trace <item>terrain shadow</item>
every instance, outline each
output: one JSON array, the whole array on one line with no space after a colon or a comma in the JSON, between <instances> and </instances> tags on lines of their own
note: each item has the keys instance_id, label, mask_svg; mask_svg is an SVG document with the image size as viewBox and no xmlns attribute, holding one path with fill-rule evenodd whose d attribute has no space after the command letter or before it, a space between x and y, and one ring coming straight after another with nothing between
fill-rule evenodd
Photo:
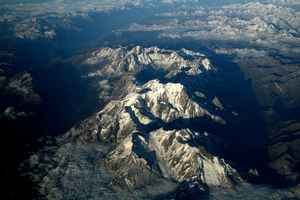
<instances>
[{"instance_id":1,"label":"terrain shadow","mask_svg":"<svg viewBox=\"0 0 300 200\"><path fill-rule=\"evenodd\" d=\"M196 137L188 143L195 146L202 145L210 153L224 158L230 162L237 163L236 167L244 178L254 183L259 183L264 182L271 183L280 187L288 186L291 180L277 173L266 164L269 162L268 153L268 147L269 143L267 129L266 125L260 114L260 107L257 103L257 100L252 87L252 79L245 80L244 75L240 68L236 63L229 61L222 56L217 55L212 52L210 58L212 61L212 65L218 68L217 72L211 71L205 71L200 74L191 76L187 75L184 71L169 79L165 78L166 72L162 71L154 71L151 69L141 72L136 78L146 78L145 82L155 77L159 79L162 83L172 82L184 85L190 98L203 107L213 108L216 110L214 114L219 116L226 121L226 124L221 124L213 120L208 116L198 117L186 119L187 118L179 118L167 124L153 116L164 130L171 130L188 128L203 135L204 132L208 132L211 136L208 143L204 138L206 137ZM216 108L212 101L216 96L222 104L223 109ZM260 177L254 177L249 173L249 169L257 169ZM214 143L217 144L225 141L226 145L213 146L208 144L213 142L213 140L221 140ZM200 92L205 95L205 99L194 94ZM146 129L149 131L155 130L158 126L153 126Z\"/></svg>"}]
</instances>

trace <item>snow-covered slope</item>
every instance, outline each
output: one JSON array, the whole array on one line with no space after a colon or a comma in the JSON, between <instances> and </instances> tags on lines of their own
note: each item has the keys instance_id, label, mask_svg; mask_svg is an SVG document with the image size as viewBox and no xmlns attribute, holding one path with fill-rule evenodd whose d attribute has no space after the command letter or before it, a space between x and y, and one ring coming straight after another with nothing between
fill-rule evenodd
<instances>
[{"instance_id":1,"label":"snow-covered slope","mask_svg":"<svg viewBox=\"0 0 300 200\"><path fill-rule=\"evenodd\" d=\"M113 76L120 76L121 73L126 72L132 72L132 73L146 69L148 65L149 65L155 69L165 70L169 71L173 69L178 70L190 67L195 68L200 68L200 66L203 66L205 70L215 70L215 68L211 65L209 60L203 54L197 53L192 52L185 49L178 51L163 49L156 47L143 48L138 45L130 50L126 50L129 48L121 47L115 48L105 47L93 52L89 54L89 58L85 60L82 65L98 66L94 71L86 75L89 77L106 75ZM188 60L184 58L188 56L194 59ZM201 70L198 72L201 73Z\"/></svg>"},{"instance_id":2,"label":"snow-covered slope","mask_svg":"<svg viewBox=\"0 0 300 200\"><path fill-rule=\"evenodd\" d=\"M244 102L252 103L245 98L242 103L229 91L228 96L217 96L224 94L227 82L219 80L221 71L210 62L203 54L184 49L178 51L163 49L156 47L144 48L137 46L132 48L122 47L111 48L106 47L78 56L73 63L85 81L89 81L99 89L100 97L106 96L107 104L93 115L81 121L63 136L56 138L54 147L48 147L45 153L33 155L26 165L40 171L38 176L36 172L30 174L35 181L40 183L40 193L50 198L59 198L79 196L84 198L86 193L94 197L104 195L115 197L126 190L126 194L133 189L139 194L134 195L144 198L142 193L146 190L150 197L155 197L148 191L156 187L161 198L168 196L172 198L182 197L186 195L207 195L212 189L219 188L228 190L238 187L244 187L246 180L260 181L260 175L257 170L243 165L249 161L254 168L257 161L261 161L260 148L264 148L264 141L255 137L260 133L252 123L255 116L250 109L244 107ZM111 193L98 193L95 185L104 185ZM83 187L85 192L79 194L73 189L77 187ZM91 186L85 188L86 179L90 179ZM165 182L167 181L168 189L162 193ZM226 100L229 96L234 102ZM235 111L239 106L243 108ZM242 161L238 165L235 161ZM228 80L233 78L229 75Z\"/></svg>"},{"instance_id":3,"label":"snow-covered slope","mask_svg":"<svg viewBox=\"0 0 300 200\"><path fill-rule=\"evenodd\" d=\"M200 78L208 73L214 72L218 71L216 67L212 66L209 59L205 57L205 55L198 52L194 52L190 50L182 49L178 51L165 49L161 49L155 46L146 48L139 46L134 47L117 47L113 48L109 47L104 47L94 51L79 56L72 61L74 65L85 80L97 90L101 91L99 95L100 99L110 99L114 95L118 94L117 98L126 96L129 93L134 91L136 87L140 87L144 83L155 78L162 79L166 78L170 80L175 78L181 74L183 74Z\"/></svg>"},{"instance_id":4,"label":"snow-covered slope","mask_svg":"<svg viewBox=\"0 0 300 200\"><path fill-rule=\"evenodd\" d=\"M160 178L170 178L178 182L196 181L201 186L202 190L207 192L209 186L215 186L232 187L240 179L238 173L220 157L212 154L204 149L208 148L211 152L219 148L218 145L213 146L207 132L196 132L204 130L210 124L204 125L207 121L213 124L217 124L221 127L226 125L226 121L216 114L221 104L217 97L210 100L203 96L199 98L198 93L191 89L193 84L201 89L202 77L208 78L211 74L213 80L217 70L203 54L184 49L178 51L162 49L155 47L144 48L137 46L130 49L123 47L111 48L105 47L83 56L88 58L81 60L78 66L78 70L89 67L90 71L85 71L84 79L98 80L105 79L107 84L113 80L126 74L136 78L123 80L123 85L132 84L131 90L124 90L121 98L111 101L100 111L91 117L82 121L69 134L73 135L71 140L79 142L97 142L110 146L110 150L100 162L111 169L117 171L117 177L109 182L113 186L119 185L134 188L140 188L155 181ZM152 70L162 80L154 79L143 84L144 78L137 75L150 73ZM227 150L226 143L230 141L223 140L223 148ZM112 84L111 86L106 88L116 88ZM217 138L214 142L219 143ZM206 101L205 105L201 99Z\"/></svg>"},{"instance_id":5,"label":"snow-covered slope","mask_svg":"<svg viewBox=\"0 0 300 200\"><path fill-rule=\"evenodd\" d=\"M202 184L210 186L220 186L231 187L238 175L224 160L207 152L204 147L196 143L195 138L200 140L201 134L184 127L194 126L190 121L207 117L221 124L227 123L221 117L215 116L203 108L188 95L184 86L178 83L171 83L163 84L156 80L152 80L142 86L137 92L129 94L121 100L112 101L102 110L89 119L84 121L75 132L81 132L75 137L80 141L96 141L102 143L111 143L116 144L106 156L103 162L110 168L118 171L118 177L111 182L112 185L121 185L133 188L139 188L161 176L174 179L179 182L188 181L192 179L197 179Z\"/></svg>"},{"instance_id":6,"label":"snow-covered slope","mask_svg":"<svg viewBox=\"0 0 300 200\"><path fill-rule=\"evenodd\" d=\"M66 134L70 141L82 143L88 142L108 145L110 149L106 154L105 158L99 160L100 163L104 164L109 168L117 171L117 177L109 181L112 186L118 185L127 186L131 188L140 188L162 177L169 178L180 182L196 180L205 188L212 185L230 187L234 180L239 177L237 173L232 176L235 171L222 159L207 152L204 146L195 141L200 140L210 146L209 139L201 139L201 134L195 130L206 129L202 127L197 127L199 122L208 121L224 126L227 122L216 114L217 107L212 99L209 105L205 105L194 92L184 85L193 84L193 81L172 83L176 78L177 74L183 76L194 77L201 82L202 75L205 77L209 76L208 72L217 70L203 54L184 49L178 51L162 49L156 47L144 48L137 46L129 50L125 47L111 48L105 47L89 54L88 58L80 61L78 71L88 66L90 70L82 77L88 80L101 82L102 86L112 84L106 87L106 92L115 87L118 83L111 81L117 79L121 80L123 86L118 87L120 99L112 100L100 111L96 113L91 117L82 121ZM161 80L154 79L142 84L143 79L134 77L146 71L162 73ZM132 86L131 89L119 89L125 86ZM211 151L215 147L208 147Z\"/></svg>"}]
</instances>

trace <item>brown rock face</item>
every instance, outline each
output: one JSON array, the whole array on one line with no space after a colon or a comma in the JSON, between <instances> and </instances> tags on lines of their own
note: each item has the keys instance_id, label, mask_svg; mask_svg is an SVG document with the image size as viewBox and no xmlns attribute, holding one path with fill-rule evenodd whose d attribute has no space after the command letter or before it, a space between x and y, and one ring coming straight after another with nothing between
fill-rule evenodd
<instances>
[{"instance_id":1,"label":"brown rock face","mask_svg":"<svg viewBox=\"0 0 300 200\"><path fill-rule=\"evenodd\" d=\"M266 125L268 133L268 165L272 168L279 174L289 179L295 180L298 175L299 177L300 155L300 94L299 90L300 74L300 68L296 64L295 60L289 58L289 59L278 56L274 57L268 56L263 58L256 58L244 60L239 62L239 65L244 72L246 79L251 79L253 90L257 98L257 102L261 107L261 113Z\"/></svg>"}]
</instances>

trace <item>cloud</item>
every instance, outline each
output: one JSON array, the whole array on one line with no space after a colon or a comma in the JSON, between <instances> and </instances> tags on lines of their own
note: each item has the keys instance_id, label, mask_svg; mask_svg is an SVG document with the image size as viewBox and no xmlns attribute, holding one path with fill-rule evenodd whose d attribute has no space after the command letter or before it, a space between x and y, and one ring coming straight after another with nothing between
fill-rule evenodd
<instances>
[{"instance_id":1,"label":"cloud","mask_svg":"<svg viewBox=\"0 0 300 200\"><path fill-rule=\"evenodd\" d=\"M39 184L39 192L47 198L45 199L125 199L141 199L150 198L159 195L164 196L167 192L172 190L178 184L170 180L164 179L158 180L142 189L133 191L127 188L122 188L109 186L110 181L114 180L117 176L116 172L109 169L102 163L100 158L107 154L107 150L104 146L94 142L67 142L70 138L67 134L59 138L56 138L56 143L52 146L45 146L41 151L34 154L26 161L21 165L20 170L24 171L24 176L30 177L32 181Z\"/></svg>"},{"instance_id":2,"label":"cloud","mask_svg":"<svg viewBox=\"0 0 300 200\"><path fill-rule=\"evenodd\" d=\"M111 88L111 86L109 84L107 79L103 80L102 80L98 82L99 87L102 89L103 89L107 90Z\"/></svg>"},{"instance_id":3,"label":"cloud","mask_svg":"<svg viewBox=\"0 0 300 200\"><path fill-rule=\"evenodd\" d=\"M33 86L32 81L33 80L29 73L25 72L18 74L10 80L10 81L7 86L7 89L14 89L20 92L27 94L31 91L33 90Z\"/></svg>"},{"instance_id":4,"label":"cloud","mask_svg":"<svg viewBox=\"0 0 300 200\"><path fill-rule=\"evenodd\" d=\"M55 36L56 36L56 34L54 30L48 30L50 31L45 31L44 33L47 37L52 38Z\"/></svg>"},{"instance_id":5,"label":"cloud","mask_svg":"<svg viewBox=\"0 0 300 200\"><path fill-rule=\"evenodd\" d=\"M215 49L214 51L218 54L229 54L227 55L237 54L235 55L239 58L248 57L263 57L267 55L268 54L267 51L263 50L258 50L250 48L251 49L241 48L231 48L233 49L227 48L223 48L219 49Z\"/></svg>"},{"instance_id":6,"label":"cloud","mask_svg":"<svg viewBox=\"0 0 300 200\"><path fill-rule=\"evenodd\" d=\"M165 33L161 33L163 34L159 34L158 38L169 37L167 38L175 39L179 39L182 37L178 34L174 34L170 33L171 34Z\"/></svg>"},{"instance_id":7,"label":"cloud","mask_svg":"<svg viewBox=\"0 0 300 200\"><path fill-rule=\"evenodd\" d=\"M2 113L4 114L0 115L0 118L3 117L10 119L17 119L19 117L25 117L29 115L24 112L18 112L17 109L16 111L14 107L9 107Z\"/></svg>"},{"instance_id":8,"label":"cloud","mask_svg":"<svg viewBox=\"0 0 300 200\"><path fill-rule=\"evenodd\" d=\"M34 105L39 104L41 99L40 97L34 90L33 78L31 76L28 72L24 71L16 75L12 78L10 80L5 86L5 94L8 95L19 95L17 96L21 97L23 105L24 104L29 104L33 103Z\"/></svg>"}]
</instances>

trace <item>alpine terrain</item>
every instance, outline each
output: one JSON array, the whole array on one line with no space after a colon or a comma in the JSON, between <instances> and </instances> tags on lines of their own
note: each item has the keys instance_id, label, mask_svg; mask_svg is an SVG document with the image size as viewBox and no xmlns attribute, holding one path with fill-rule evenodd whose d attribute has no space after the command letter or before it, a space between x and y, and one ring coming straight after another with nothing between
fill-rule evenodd
<instances>
[{"instance_id":1,"label":"alpine terrain","mask_svg":"<svg viewBox=\"0 0 300 200\"><path fill-rule=\"evenodd\" d=\"M300 199L300 0L113 0L109 1L91 0L0 0L0 128L2 145L1 162L1 199Z\"/></svg>"},{"instance_id":2,"label":"alpine terrain","mask_svg":"<svg viewBox=\"0 0 300 200\"><path fill-rule=\"evenodd\" d=\"M58 148L51 149L53 156L34 155L24 164L40 170L47 166L47 174L37 179L36 173L31 174L40 182L40 192L50 198L62 198L61 194L84 195L80 193L77 194L76 187L84 187L85 181L80 179L84 177L89 181L102 181L107 183L107 187L114 188L127 188L131 190L141 192L138 196L145 198L144 188L150 185L161 185L164 179L171 181L173 186L151 195L152 196L172 198L200 198L210 195L218 195L213 192L215 188L231 189L243 187L247 184L268 182L270 176L280 177L267 166L268 158L268 144L264 126L259 113L252 109L257 106L253 94L248 94L250 85L241 78L232 78L240 72L233 65L231 70L216 66L203 54L184 49L177 51L153 47L145 48L137 46L134 47L104 47L91 52L79 55L73 61L85 80L98 90L100 99L108 103L91 117L83 120L64 135L56 139L55 143L60 144ZM101 175L103 166L113 175ZM83 191L88 193L96 189L91 185ZM299 195L299 190L296 186L292 193ZM227 89L239 85L234 92ZM92 172L86 172L87 168L94 168ZM299 173L295 172L293 178L297 177Z\"/></svg>"}]
</instances>

